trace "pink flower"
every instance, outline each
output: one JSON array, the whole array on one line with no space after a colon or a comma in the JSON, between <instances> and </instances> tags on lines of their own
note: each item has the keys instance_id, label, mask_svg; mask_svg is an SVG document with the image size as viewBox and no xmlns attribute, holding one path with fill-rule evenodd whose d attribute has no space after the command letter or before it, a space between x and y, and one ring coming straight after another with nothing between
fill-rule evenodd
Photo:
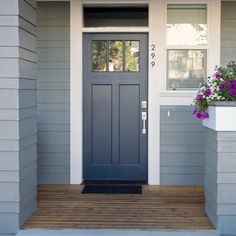
<instances>
[{"instance_id":1,"label":"pink flower","mask_svg":"<svg viewBox=\"0 0 236 236\"><path fill-rule=\"evenodd\" d=\"M204 93L204 94L208 96L212 94L211 88L210 90L209 88L205 90Z\"/></svg>"},{"instance_id":2,"label":"pink flower","mask_svg":"<svg viewBox=\"0 0 236 236\"><path fill-rule=\"evenodd\" d=\"M202 114L198 112L196 115L196 116L199 120L200 118L201 120Z\"/></svg>"},{"instance_id":3,"label":"pink flower","mask_svg":"<svg viewBox=\"0 0 236 236\"><path fill-rule=\"evenodd\" d=\"M202 120L207 119L209 118L209 114L208 113L204 113L203 115L202 113L202 118L200 119L204 119Z\"/></svg>"},{"instance_id":4,"label":"pink flower","mask_svg":"<svg viewBox=\"0 0 236 236\"><path fill-rule=\"evenodd\" d=\"M221 84L219 88L221 89L219 90L224 90L227 86L227 82L225 82Z\"/></svg>"},{"instance_id":5,"label":"pink flower","mask_svg":"<svg viewBox=\"0 0 236 236\"><path fill-rule=\"evenodd\" d=\"M196 114L198 110L196 109L198 108L195 108L192 113L194 116Z\"/></svg>"},{"instance_id":6,"label":"pink flower","mask_svg":"<svg viewBox=\"0 0 236 236\"><path fill-rule=\"evenodd\" d=\"M236 80L230 80L231 88L236 88Z\"/></svg>"},{"instance_id":7,"label":"pink flower","mask_svg":"<svg viewBox=\"0 0 236 236\"><path fill-rule=\"evenodd\" d=\"M203 100L203 95L199 94L198 94L196 98L198 100Z\"/></svg>"},{"instance_id":8,"label":"pink flower","mask_svg":"<svg viewBox=\"0 0 236 236\"><path fill-rule=\"evenodd\" d=\"M219 73L215 73L214 76L216 79L220 79L221 78L221 74Z\"/></svg>"},{"instance_id":9,"label":"pink flower","mask_svg":"<svg viewBox=\"0 0 236 236\"><path fill-rule=\"evenodd\" d=\"M229 90L229 94L233 96L235 96L236 94L236 88L232 88L230 89Z\"/></svg>"},{"instance_id":10,"label":"pink flower","mask_svg":"<svg viewBox=\"0 0 236 236\"><path fill-rule=\"evenodd\" d=\"M197 118L203 120L209 118L209 114L207 113L202 113L198 112L196 115Z\"/></svg>"}]
</instances>

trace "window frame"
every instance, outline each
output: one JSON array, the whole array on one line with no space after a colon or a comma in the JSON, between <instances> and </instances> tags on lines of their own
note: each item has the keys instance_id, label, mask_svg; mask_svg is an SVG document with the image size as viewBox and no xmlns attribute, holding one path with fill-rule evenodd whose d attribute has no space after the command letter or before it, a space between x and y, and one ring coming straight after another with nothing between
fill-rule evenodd
<instances>
[{"instance_id":1,"label":"window frame","mask_svg":"<svg viewBox=\"0 0 236 236\"><path fill-rule=\"evenodd\" d=\"M169 88L169 76L168 78L169 70L169 65L168 56L168 52L172 50L178 51L185 50L187 51L194 50L192 51L197 50L202 50L204 53L205 58L204 63L204 73L206 78L207 74L207 50L203 49L167 49L166 52L166 87L167 91L190 91L197 90L197 88L190 88L192 87L186 88L188 87L184 88L175 89L173 88Z\"/></svg>"},{"instance_id":2,"label":"window frame","mask_svg":"<svg viewBox=\"0 0 236 236\"><path fill-rule=\"evenodd\" d=\"M185 88L175 89L169 88L168 67L168 51L171 50L205 50L205 56L206 56L204 64L205 64L205 78L207 77L208 69L207 71L208 65L209 46L210 36L210 23L209 25L210 19L210 9L208 0L204 1L196 1L196 0L191 2L187 1L166 1L165 4L165 25L164 34L165 62L165 91L170 92L176 92L176 91L180 92L189 91L189 92L194 91L194 92L199 88ZM168 5L173 5L206 5L207 18L206 16L207 22L206 21L207 26L207 43L202 45L168 45L167 42L167 35L168 9Z\"/></svg>"}]
</instances>

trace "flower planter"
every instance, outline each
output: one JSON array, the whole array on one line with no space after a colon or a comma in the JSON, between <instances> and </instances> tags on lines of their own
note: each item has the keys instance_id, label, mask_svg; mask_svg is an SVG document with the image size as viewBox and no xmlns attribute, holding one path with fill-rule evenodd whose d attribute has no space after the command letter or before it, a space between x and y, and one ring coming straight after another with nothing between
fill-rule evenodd
<instances>
[{"instance_id":1,"label":"flower planter","mask_svg":"<svg viewBox=\"0 0 236 236\"><path fill-rule=\"evenodd\" d=\"M194 100L194 108L193 113L198 119L202 119L203 126L206 126L205 133L205 158L204 162L205 180L204 186L205 190L205 210L211 221L215 227L219 231L221 235L226 235L235 236L236 228L236 143L236 63L232 62L226 67L216 67L215 73L204 81L201 85Z\"/></svg>"},{"instance_id":2,"label":"flower planter","mask_svg":"<svg viewBox=\"0 0 236 236\"><path fill-rule=\"evenodd\" d=\"M216 66L215 73L209 77L201 84L196 96L194 99L194 106L193 115L202 120L209 119L205 122L202 123L209 128L220 130L230 131L235 129L236 125L232 127L232 120L235 121L235 116L236 98L236 62L231 62L225 67L220 67Z\"/></svg>"},{"instance_id":3,"label":"flower planter","mask_svg":"<svg viewBox=\"0 0 236 236\"><path fill-rule=\"evenodd\" d=\"M236 131L236 102L214 102L216 103L211 103L208 109L209 118L204 120L203 121L203 125L208 128L212 129L216 131Z\"/></svg>"}]
</instances>

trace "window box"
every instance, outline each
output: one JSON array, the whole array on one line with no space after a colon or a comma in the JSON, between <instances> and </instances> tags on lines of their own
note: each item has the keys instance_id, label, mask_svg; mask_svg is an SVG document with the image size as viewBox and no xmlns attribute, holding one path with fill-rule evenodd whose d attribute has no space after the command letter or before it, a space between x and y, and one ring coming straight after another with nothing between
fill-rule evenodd
<instances>
[{"instance_id":1,"label":"window box","mask_svg":"<svg viewBox=\"0 0 236 236\"><path fill-rule=\"evenodd\" d=\"M203 121L203 125L206 127L216 131L236 131L236 102L232 102L230 101L228 102L220 102L212 103L209 107L208 109L209 113L209 118L204 120Z\"/></svg>"}]
</instances>

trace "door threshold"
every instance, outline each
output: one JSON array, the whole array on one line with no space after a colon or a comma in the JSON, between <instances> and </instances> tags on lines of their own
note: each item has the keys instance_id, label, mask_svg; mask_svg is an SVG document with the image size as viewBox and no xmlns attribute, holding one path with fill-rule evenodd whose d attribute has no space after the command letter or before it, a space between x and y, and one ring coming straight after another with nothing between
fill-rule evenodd
<instances>
[{"instance_id":1,"label":"door threshold","mask_svg":"<svg viewBox=\"0 0 236 236\"><path fill-rule=\"evenodd\" d=\"M85 180L81 183L84 185L147 185L147 182L143 181L115 181L111 180L113 181L103 180Z\"/></svg>"}]
</instances>

